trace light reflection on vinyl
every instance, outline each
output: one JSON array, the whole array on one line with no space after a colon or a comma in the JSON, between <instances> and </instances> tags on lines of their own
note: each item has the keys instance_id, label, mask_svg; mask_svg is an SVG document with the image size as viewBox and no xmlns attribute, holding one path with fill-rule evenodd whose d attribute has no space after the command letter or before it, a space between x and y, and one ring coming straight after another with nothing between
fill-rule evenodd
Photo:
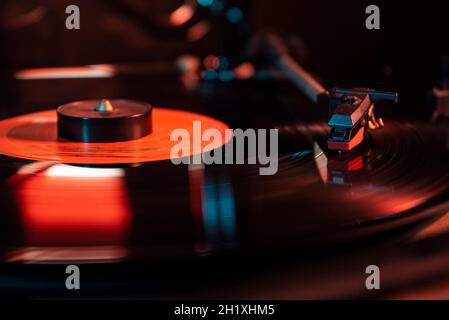
<instances>
[{"instance_id":1,"label":"light reflection on vinyl","mask_svg":"<svg viewBox=\"0 0 449 320\"><path fill-rule=\"evenodd\" d=\"M108 246L124 244L127 239L131 222L131 215L127 190L121 169L73 167L69 165L37 162L22 168L10 181L10 185L15 191L27 244L32 247L39 246L60 246L73 245L77 246L100 245Z\"/></svg>"},{"instance_id":2,"label":"light reflection on vinyl","mask_svg":"<svg viewBox=\"0 0 449 320\"><path fill-rule=\"evenodd\" d=\"M389 122L384 129L369 133L364 144L349 153L340 154L326 150L327 125L318 123L305 127L301 126L279 127L280 138L288 141L289 145L283 147L277 175L260 177L257 165L186 165L174 166L170 161L158 161L131 167L83 167L47 162L36 162L21 167L8 181L8 188L13 190L17 208L4 219L6 228L18 231L7 239L10 244L3 256L10 257L8 261L39 262L80 260L93 262L162 257L199 256L228 252L266 251L331 243L377 233L449 211L448 195L449 183L447 136L444 128L428 125ZM19 227L13 223L18 214L20 220Z\"/></svg>"}]
</instances>

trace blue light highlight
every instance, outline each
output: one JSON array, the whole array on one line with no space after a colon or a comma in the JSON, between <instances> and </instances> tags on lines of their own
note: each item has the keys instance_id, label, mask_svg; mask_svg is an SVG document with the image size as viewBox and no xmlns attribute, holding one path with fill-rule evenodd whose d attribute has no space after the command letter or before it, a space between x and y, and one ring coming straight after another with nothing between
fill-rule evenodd
<instances>
[{"instance_id":1,"label":"blue light highlight","mask_svg":"<svg viewBox=\"0 0 449 320\"><path fill-rule=\"evenodd\" d=\"M223 11L224 10L224 6L223 1L219 0L215 0L212 5L210 5L209 9L212 14L217 15L221 14Z\"/></svg>"},{"instance_id":2,"label":"blue light highlight","mask_svg":"<svg viewBox=\"0 0 449 320\"><path fill-rule=\"evenodd\" d=\"M232 186L227 179L221 179L217 182L213 181L210 177L206 177L205 184L203 188L204 199L203 202L203 217L204 229L208 242L213 245L232 245L235 243L237 236L237 228L236 213L234 195L232 190Z\"/></svg>"},{"instance_id":3,"label":"blue light highlight","mask_svg":"<svg viewBox=\"0 0 449 320\"><path fill-rule=\"evenodd\" d=\"M197 1L200 6L207 7L211 6L214 2L214 0L197 0Z\"/></svg>"},{"instance_id":4,"label":"blue light highlight","mask_svg":"<svg viewBox=\"0 0 449 320\"><path fill-rule=\"evenodd\" d=\"M236 7L231 7L226 13L226 17L229 22L233 23L237 23L242 21L243 19L243 12L240 8Z\"/></svg>"},{"instance_id":5,"label":"blue light highlight","mask_svg":"<svg viewBox=\"0 0 449 320\"><path fill-rule=\"evenodd\" d=\"M209 81L216 80L218 77L218 75L216 71L207 70L202 72L202 78L205 80Z\"/></svg>"},{"instance_id":6,"label":"blue light highlight","mask_svg":"<svg viewBox=\"0 0 449 320\"><path fill-rule=\"evenodd\" d=\"M302 150L304 151L300 151L292 154L291 156L294 158L301 158L306 157L313 154L313 151L311 150Z\"/></svg>"},{"instance_id":7,"label":"blue light highlight","mask_svg":"<svg viewBox=\"0 0 449 320\"><path fill-rule=\"evenodd\" d=\"M218 76L220 80L224 82L228 82L234 80L235 78L234 72L229 70L222 70L224 71L220 71Z\"/></svg>"},{"instance_id":8,"label":"blue light highlight","mask_svg":"<svg viewBox=\"0 0 449 320\"><path fill-rule=\"evenodd\" d=\"M218 205L216 188L214 182L211 183L206 177L206 182L203 190L205 199L203 205L204 217L203 215L205 231L208 240L214 242L216 241L220 233L219 218L219 210Z\"/></svg>"},{"instance_id":9,"label":"blue light highlight","mask_svg":"<svg viewBox=\"0 0 449 320\"><path fill-rule=\"evenodd\" d=\"M236 237L236 221L235 210L234 197L229 183L225 182L219 185L219 192L220 196L219 201L221 228L223 235L224 240L228 242L234 241Z\"/></svg>"}]
</instances>

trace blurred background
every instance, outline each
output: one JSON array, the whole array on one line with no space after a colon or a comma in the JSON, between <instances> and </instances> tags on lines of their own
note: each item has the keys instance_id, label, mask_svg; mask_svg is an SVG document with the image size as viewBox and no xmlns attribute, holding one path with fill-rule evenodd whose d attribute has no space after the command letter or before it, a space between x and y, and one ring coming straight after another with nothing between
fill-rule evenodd
<instances>
[{"instance_id":1,"label":"blurred background","mask_svg":"<svg viewBox=\"0 0 449 320\"><path fill-rule=\"evenodd\" d=\"M145 90L159 103L177 103L170 98L177 94L180 87L168 74L195 68L206 70L216 68L232 70L247 59L249 39L262 32L270 31L279 33L293 44L298 59L328 86L359 86L398 91L405 98L424 103L430 88L443 78L446 72L441 67L441 57L449 52L447 12L443 1L412 2L408 1L371 2L355 0L335 1L309 0L150 0L3 0L0 4L1 24L0 39L3 44L0 56L3 102L1 108L10 115L36 108L47 108L68 100L101 95L135 95L131 92L122 92L123 82L103 80L99 83L93 80L64 84L60 81L48 81L47 77L31 73L32 77L42 81L29 81L30 73L20 71L37 68L98 65L108 68L124 65L121 74L133 74L134 78L125 82L146 83ZM367 30L365 26L365 8L370 4L379 5L381 12L381 30ZM81 30L69 30L65 29L66 7L73 4L79 6L81 13ZM230 80L231 73L216 74L208 73L205 78ZM250 70L243 69L243 79Z\"/></svg>"}]
</instances>

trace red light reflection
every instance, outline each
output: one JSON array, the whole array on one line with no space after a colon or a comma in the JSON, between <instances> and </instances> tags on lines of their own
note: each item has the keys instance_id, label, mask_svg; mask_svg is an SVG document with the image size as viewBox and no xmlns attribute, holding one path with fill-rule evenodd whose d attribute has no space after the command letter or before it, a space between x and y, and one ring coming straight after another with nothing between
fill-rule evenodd
<instances>
[{"instance_id":1,"label":"red light reflection","mask_svg":"<svg viewBox=\"0 0 449 320\"><path fill-rule=\"evenodd\" d=\"M126 188L121 169L106 169L77 167L61 164L52 164L42 171L42 162L36 162L20 170L10 181L14 189L20 212L27 244L31 246L72 245L113 245L122 244L126 241L131 222L131 216Z\"/></svg>"},{"instance_id":2,"label":"red light reflection","mask_svg":"<svg viewBox=\"0 0 449 320\"><path fill-rule=\"evenodd\" d=\"M189 5L183 5L181 6L171 13L170 18L170 23L175 26L180 26L184 24L190 20L193 16L194 12L193 8Z\"/></svg>"}]
</instances>

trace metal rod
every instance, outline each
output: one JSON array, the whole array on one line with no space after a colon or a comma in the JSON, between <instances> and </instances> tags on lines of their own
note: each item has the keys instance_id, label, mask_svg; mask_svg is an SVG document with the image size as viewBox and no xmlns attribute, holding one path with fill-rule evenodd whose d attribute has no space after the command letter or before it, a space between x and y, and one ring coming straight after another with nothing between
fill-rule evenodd
<instances>
[{"instance_id":1,"label":"metal rod","mask_svg":"<svg viewBox=\"0 0 449 320\"><path fill-rule=\"evenodd\" d=\"M344 95L357 94L364 94L369 95L372 101L384 100L398 102L399 97L397 93L392 92L378 91L363 89L347 89L335 88L331 90L332 94L340 94Z\"/></svg>"},{"instance_id":2,"label":"metal rod","mask_svg":"<svg viewBox=\"0 0 449 320\"><path fill-rule=\"evenodd\" d=\"M297 63L292 57L286 55L279 58L277 65L285 74L299 89L304 95L314 103L318 103L320 96L326 94L327 90L308 72Z\"/></svg>"},{"instance_id":3,"label":"metal rod","mask_svg":"<svg viewBox=\"0 0 449 320\"><path fill-rule=\"evenodd\" d=\"M273 33L266 36L266 43L270 52L276 63L276 65L293 83L308 99L315 103L319 102L321 96L327 94L327 91L314 76L307 71L296 61L292 57L287 46L281 38Z\"/></svg>"}]
</instances>

